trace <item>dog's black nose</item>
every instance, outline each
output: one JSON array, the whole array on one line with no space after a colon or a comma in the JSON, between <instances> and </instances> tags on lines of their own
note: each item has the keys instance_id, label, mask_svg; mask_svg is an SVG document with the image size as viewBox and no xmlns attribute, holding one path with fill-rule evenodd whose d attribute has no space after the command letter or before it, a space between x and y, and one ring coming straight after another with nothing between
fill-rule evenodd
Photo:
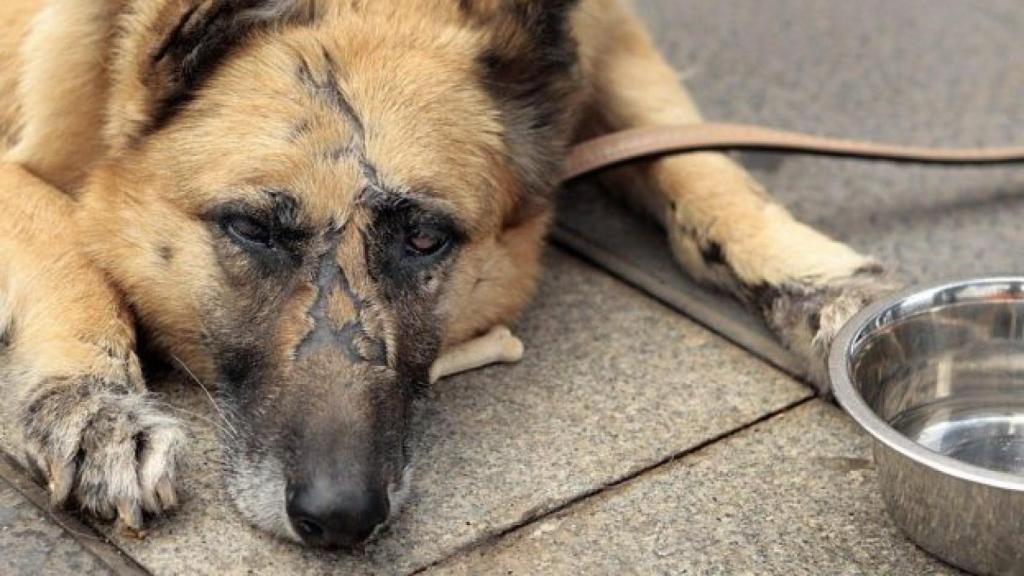
<instances>
[{"instance_id":1,"label":"dog's black nose","mask_svg":"<svg viewBox=\"0 0 1024 576\"><path fill-rule=\"evenodd\" d=\"M287 511L294 529L307 545L328 548L351 547L363 542L387 519L389 512L388 498L385 490L365 489L347 489L319 482L288 488Z\"/></svg>"}]
</instances>

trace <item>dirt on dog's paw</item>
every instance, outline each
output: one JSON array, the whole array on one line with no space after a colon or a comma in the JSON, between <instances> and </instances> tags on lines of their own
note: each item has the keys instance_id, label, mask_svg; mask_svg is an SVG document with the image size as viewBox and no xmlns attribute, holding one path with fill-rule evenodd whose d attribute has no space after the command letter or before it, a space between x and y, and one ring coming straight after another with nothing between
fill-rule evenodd
<instances>
[{"instance_id":1,"label":"dirt on dog's paw","mask_svg":"<svg viewBox=\"0 0 1024 576\"><path fill-rule=\"evenodd\" d=\"M62 506L72 500L86 512L106 520L116 519L122 532L143 534L143 512L162 514L176 508L175 475L185 434L178 420L163 413L150 395L129 386L91 375L66 378L52 379L36 387L34 397L23 406L21 428L24 457L27 464L47 483L53 506Z\"/></svg>"},{"instance_id":2,"label":"dirt on dog's paw","mask_svg":"<svg viewBox=\"0 0 1024 576\"><path fill-rule=\"evenodd\" d=\"M830 347L837 334L849 319L873 301L895 290L900 286L878 269L873 269L847 278L822 285L792 284L766 290L757 300L767 322L787 347L805 361L807 369L806 376L822 396L832 398L827 368L827 361Z\"/></svg>"}]
</instances>

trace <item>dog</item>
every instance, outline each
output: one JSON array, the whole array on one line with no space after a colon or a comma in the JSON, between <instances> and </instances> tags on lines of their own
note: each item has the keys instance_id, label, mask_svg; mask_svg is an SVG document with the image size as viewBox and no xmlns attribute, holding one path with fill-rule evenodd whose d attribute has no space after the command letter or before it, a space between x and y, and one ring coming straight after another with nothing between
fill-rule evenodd
<instances>
[{"instance_id":1,"label":"dog","mask_svg":"<svg viewBox=\"0 0 1024 576\"><path fill-rule=\"evenodd\" d=\"M315 547L350 547L364 541L396 513L409 480L409 417L434 365L446 354L515 319L535 291L563 159L573 142L605 132L642 126L701 122L698 110L624 0L6 0L0 11L0 134L5 151L0 180L0 388L18 456L48 484L54 505L74 501L87 513L141 530L145 513L160 514L176 507L175 477L186 436L181 424L146 388L138 355L141 341L199 382L216 386L227 491L242 516L262 530ZM693 153L609 171L609 186L663 227L677 260L691 277L739 298L806 362L808 377L825 391L824 352L840 325L886 286L879 263L797 221L732 160L719 153Z\"/></svg>"}]
</instances>

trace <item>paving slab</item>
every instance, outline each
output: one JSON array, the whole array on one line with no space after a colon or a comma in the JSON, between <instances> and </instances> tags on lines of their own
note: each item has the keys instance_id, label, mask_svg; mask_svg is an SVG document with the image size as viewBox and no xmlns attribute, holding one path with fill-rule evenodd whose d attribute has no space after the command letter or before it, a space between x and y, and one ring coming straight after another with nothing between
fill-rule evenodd
<instances>
[{"instance_id":1,"label":"paving slab","mask_svg":"<svg viewBox=\"0 0 1024 576\"><path fill-rule=\"evenodd\" d=\"M957 570L930 557L903 537L885 512L870 454L869 440L834 406L815 399L796 408L534 524L498 541L426 572L431 575L480 574L524 575L548 574L959 574Z\"/></svg>"},{"instance_id":2,"label":"paving slab","mask_svg":"<svg viewBox=\"0 0 1024 576\"><path fill-rule=\"evenodd\" d=\"M2 477L0 477L0 573L12 576L20 575L109 574L113 573L101 560L87 550L70 534L27 499Z\"/></svg>"},{"instance_id":3,"label":"paving slab","mask_svg":"<svg viewBox=\"0 0 1024 576\"><path fill-rule=\"evenodd\" d=\"M0 451L0 575L115 574L122 576L138 576L145 573L142 569L95 530L83 523L80 518L68 512L50 508L48 494L26 474L7 455Z\"/></svg>"},{"instance_id":4,"label":"paving slab","mask_svg":"<svg viewBox=\"0 0 1024 576\"><path fill-rule=\"evenodd\" d=\"M559 507L809 397L809 390L697 325L599 271L557 251L550 252L541 294L518 327L528 352L520 365L495 367L444 381L434 387L417 424L418 461L413 501L381 541L360 555L314 552L269 538L248 528L225 500L217 471L218 449L209 419L214 417L201 391L176 381L159 388L184 414L195 413L188 468L182 482L185 501L177 516L154 525L147 540L137 542L106 530L112 540L146 568L160 574L296 573L401 573L417 569Z\"/></svg>"},{"instance_id":5,"label":"paving slab","mask_svg":"<svg viewBox=\"0 0 1024 576\"><path fill-rule=\"evenodd\" d=\"M0 478L0 572L14 576L21 574L111 574L110 570L97 558L84 549L58 525L49 520L44 513L23 497L4 480Z\"/></svg>"},{"instance_id":6,"label":"paving slab","mask_svg":"<svg viewBox=\"0 0 1024 576\"><path fill-rule=\"evenodd\" d=\"M1024 143L1024 48L1018 38L1024 26L1024 5L1016 0L977 2L934 0L831 2L820 0L733 0L725 3L694 0L637 0L636 5L666 57L678 69L708 118L721 121L748 122L821 134L910 144L960 146ZM884 262L908 283L930 282L952 277L1021 271L1019 222L1024 218L1024 170L1018 167L948 168L746 152L738 156L766 187L800 218ZM593 186L573 187L563 196L559 240L652 293L748 349L786 368L792 361L768 337L763 327L738 307L698 287L677 270L661 236L647 222L603 197Z\"/></svg>"}]
</instances>

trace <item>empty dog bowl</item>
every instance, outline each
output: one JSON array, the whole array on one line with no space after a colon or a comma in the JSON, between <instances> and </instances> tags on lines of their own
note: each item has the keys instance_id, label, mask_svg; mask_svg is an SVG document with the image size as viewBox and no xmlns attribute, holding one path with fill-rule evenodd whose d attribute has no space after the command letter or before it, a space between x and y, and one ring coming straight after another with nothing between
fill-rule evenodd
<instances>
[{"instance_id":1,"label":"empty dog bowl","mask_svg":"<svg viewBox=\"0 0 1024 576\"><path fill-rule=\"evenodd\" d=\"M884 497L892 517L911 539L933 554L964 569L981 574L1024 575L1024 277L1000 277L956 282L906 292L869 306L846 325L833 344L828 364L836 400L874 439L874 455Z\"/></svg>"}]
</instances>

